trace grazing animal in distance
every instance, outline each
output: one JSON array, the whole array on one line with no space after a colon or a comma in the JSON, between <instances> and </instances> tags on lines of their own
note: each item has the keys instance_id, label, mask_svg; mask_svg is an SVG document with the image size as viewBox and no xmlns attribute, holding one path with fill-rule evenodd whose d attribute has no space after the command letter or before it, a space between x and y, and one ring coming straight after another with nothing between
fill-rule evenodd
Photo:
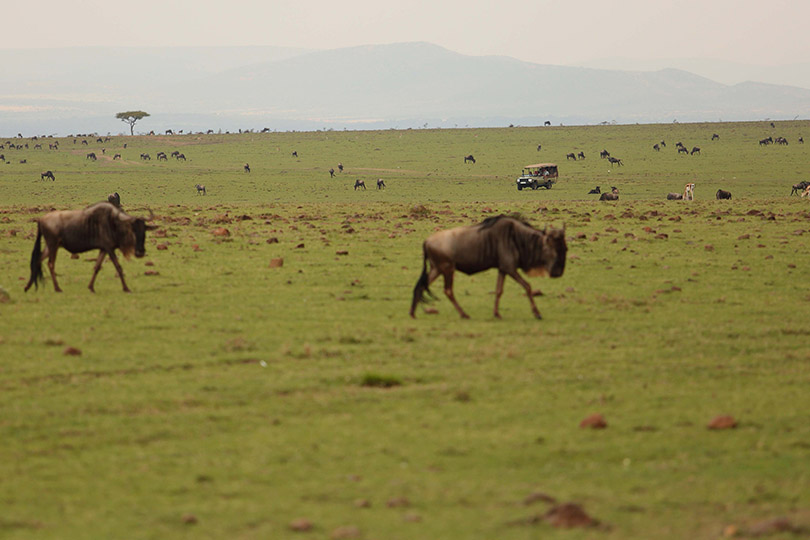
<instances>
[{"instance_id":1,"label":"grazing animal in distance","mask_svg":"<svg viewBox=\"0 0 810 540\"><path fill-rule=\"evenodd\" d=\"M537 147L537 151L541 151L541 144L538 144Z\"/></svg>"},{"instance_id":2,"label":"grazing animal in distance","mask_svg":"<svg viewBox=\"0 0 810 540\"><path fill-rule=\"evenodd\" d=\"M588 194L600 194L601 192L600 186L596 186L596 187L588 192Z\"/></svg>"},{"instance_id":3,"label":"grazing animal in distance","mask_svg":"<svg viewBox=\"0 0 810 540\"><path fill-rule=\"evenodd\" d=\"M96 154L91 152L86 155L86 159L90 159L94 161L98 160Z\"/></svg>"},{"instance_id":4,"label":"grazing animal in distance","mask_svg":"<svg viewBox=\"0 0 810 540\"><path fill-rule=\"evenodd\" d=\"M120 160L121 158L121 154L117 153L113 155L113 160Z\"/></svg>"},{"instance_id":5,"label":"grazing animal in distance","mask_svg":"<svg viewBox=\"0 0 810 540\"><path fill-rule=\"evenodd\" d=\"M55 178L53 172L49 170L41 174L41 180L44 180L49 178L53 181L55 181Z\"/></svg>"},{"instance_id":6,"label":"grazing animal in distance","mask_svg":"<svg viewBox=\"0 0 810 540\"><path fill-rule=\"evenodd\" d=\"M677 153L680 154L688 154L689 152L687 148L683 146L679 146L678 148L677 146Z\"/></svg>"},{"instance_id":7,"label":"grazing animal in distance","mask_svg":"<svg viewBox=\"0 0 810 540\"><path fill-rule=\"evenodd\" d=\"M660 152L660 147L658 143L657 143L653 145L653 149L658 152L659 150Z\"/></svg>"},{"instance_id":8,"label":"grazing animal in distance","mask_svg":"<svg viewBox=\"0 0 810 540\"><path fill-rule=\"evenodd\" d=\"M184 154L183 153L179 153L175 158L177 161L181 160L186 161L186 158Z\"/></svg>"},{"instance_id":9,"label":"grazing animal in distance","mask_svg":"<svg viewBox=\"0 0 810 540\"><path fill-rule=\"evenodd\" d=\"M683 200L683 194L679 193L670 192L667 196L667 200Z\"/></svg>"},{"instance_id":10,"label":"grazing animal in distance","mask_svg":"<svg viewBox=\"0 0 810 540\"><path fill-rule=\"evenodd\" d=\"M610 157L610 153L605 149L604 148L601 152L600 150L600 158L605 159L603 158L608 158Z\"/></svg>"},{"instance_id":11,"label":"grazing animal in distance","mask_svg":"<svg viewBox=\"0 0 810 540\"><path fill-rule=\"evenodd\" d=\"M573 159L575 162L577 159L576 154L574 153L568 153L566 156L566 160Z\"/></svg>"},{"instance_id":12,"label":"grazing animal in distance","mask_svg":"<svg viewBox=\"0 0 810 540\"><path fill-rule=\"evenodd\" d=\"M88 288L94 293L94 283L105 257L109 256L115 267L125 292L130 292L124 278L124 273L115 254L116 248L128 258L133 252L138 259L145 255L145 231L157 228L147 224L154 216L147 219L133 217L108 202L100 202L81 210L68 210L51 212L37 220L37 234L30 262L31 276L24 290L27 291L33 285L37 286L44 279L41 263L47 258L49 268L55 291L62 292L56 279L55 264L57 250L62 247L74 254L98 249L99 253ZM46 249L41 250L41 240L44 236Z\"/></svg>"},{"instance_id":13,"label":"grazing animal in distance","mask_svg":"<svg viewBox=\"0 0 810 540\"><path fill-rule=\"evenodd\" d=\"M141 153L140 155L140 159L145 160L151 160L151 158L150 154L146 153Z\"/></svg>"},{"instance_id":14,"label":"grazing animal in distance","mask_svg":"<svg viewBox=\"0 0 810 540\"><path fill-rule=\"evenodd\" d=\"M366 190L366 186L365 185L364 180L356 179L356 181L354 185L354 190L356 191L357 189L362 187L363 190Z\"/></svg>"},{"instance_id":15,"label":"grazing animal in distance","mask_svg":"<svg viewBox=\"0 0 810 540\"><path fill-rule=\"evenodd\" d=\"M800 144L804 144L804 142L803 137L799 137L798 140L798 141Z\"/></svg>"},{"instance_id":16,"label":"grazing animal in distance","mask_svg":"<svg viewBox=\"0 0 810 540\"><path fill-rule=\"evenodd\" d=\"M700 154L700 148L696 146L694 146L691 151L689 155Z\"/></svg>"},{"instance_id":17,"label":"grazing animal in distance","mask_svg":"<svg viewBox=\"0 0 810 540\"><path fill-rule=\"evenodd\" d=\"M759 140L759 145L762 146L766 146L773 143L773 139L770 135L769 137Z\"/></svg>"},{"instance_id":18,"label":"grazing animal in distance","mask_svg":"<svg viewBox=\"0 0 810 540\"><path fill-rule=\"evenodd\" d=\"M779 136L775 141L776 143L782 145L789 145L789 144L786 138Z\"/></svg>"},{"instance_id":19,"label":"grazing animal in distance","mask_svg":"<svg viewBox=\"0 0 810 540\"><path fill-rule=\"evenodd\" d=\"M378 178L376 184L377 186L377 190L386 188L386 186L384 181L382 178Z\"/></svg>"},{"instance_id":20,"label":"grazing animal in distance","mask_svg":"<svg viewBox=\"0 0 810 540\"><path fill-rule=\"evenodd\" d=\"M551 126L551 122L547 120L547 121L544 122L544 126Z\"/></svg>"},{"instance_id":21,"label":"grazing animal in distance","mask_svg":"<svg viewBox=\"0 0 810 540\"><path fill-rule=\"evenodd\" d=\"M471 161L474 165L476 162L476 161L473 155L471 154L464 157L464 161L465 165L468 161Z\"/></svg>"},{"instance_id":22,"label":"grazing animal in distance","mask_svg":"<svg viewBox=\"0 0 810 540\"><path fill-rule=\"evenodd\" d=\"M120 208L121 206L121 200L120 196L117 191L112 194L108 195L107 200L111 205L112 203L115 207Z\"/></svg>"},{"instance_id":23,"label":"grazing animal in distance","mask_svg":"<svg viewBox=\"0 0 810 540\"><path fill-rule=\"evenodd\" d=\"M293 151L291 154L292 157L296 157L297 159L298 155L297 151Z\"/></svg>"},{"instance_id":24,"label":"grazing animal in distance","mask_svg":"<svg viewBox=\"0 0 810 540\"><path fill-rule=\"evenodd\" d=\"M206 188L205 186L200 184L196 184L196 190L198 195L206 195Z\"/></svg>"},{"instance_id":25,"label":"grazing animal in distance","mask_svg":"<svg viewBox=\"0 0 810 540\"><path fill-rule=\"evenodd\" d=\"M339 163L338 166L339 172L343 173L344 167L342 163Z\"/></svg>"},{"instance_id":26,"label":"grazing animal in distance","mask_svg":"<svg viewBox=\"0 0 810 540\"><path fill-rule=\"evenodd\" d=\"M611 189L611 192L606 192L602 193L599 200L602 201L615 201L619 199L619 191L614 185Z\"/></svg>"},{"instance_id":27,"label":"grazing animal in distance","mask_svg":"<svg viewBox=\"0 0 810 540\"><path fill-rule=\"evenodd\" d=\"M723 189L719 189L716 193L716 198L717 200L728 199L728 200L732 199L732 195L729 191L721 190Z\"/></svg>"},{"instance_id":28,"label":"grazing animal in distance","mask_svg":"<svg viewBox=\"0 0 810 540\"><path fill-rule=\"evenodd\" d=\"M686 183L683 195L683 200L694 200L694 194L695 184L693 183Z\"/></svg>"},{"instance_id":29,"label":"grazing animal in distance","mask_svg":"<svg viewBox=\"0 0 810 540\"><path fill-rule=\"evenodd\" d=\"M159 161L164 160L162 161L167 161L167 155L163 152L158 152L156 156L157 160Z\"/></svg>"},{"instance_id":30,"label":"grazing animal in distance","mask_svg":"<svg viewBox=\"0 0 810 540\"><path fill-rule=\"evenodd\" d=\"M243 168L245 173L250 173L251 171L250 167L248 163L246 163Z\"/></svg>"},{"instance_id":31,"label":"grazing animal in distance","mask_svg":"<svg viewBox=\"0 0 810 540\"><path fill-rule=\"evenodd\" d=\"M791 195L797 194L795 195L797 195L801 193L803 191L809 186L810 186L810 182L807 181L803 181L793 185L792 188Z\"/></svg>"},{"instance_id":32,"label":"grazing animal in distance","mask_svg":"<svg viewBox=\"0 0 810 540\"><path fill-rule=\"evenodd\" d=\"M335 175L334 167L329 169L330 177L331 178L333 178Z\"/></svg>"},{"instance_id":33,"label":"grazing animal in distance","mask_svg":"<svg viewBox=\"0 0 810 540\"><path fill-rule=\"evenodd\" d=\"M712 141L717 140L720 138L718 134L714 133L711 138Z\"/></svg>"},{"instance_id":34,"label":"grazing animal in distance","mask_svg":"<svg viewBox=\"0 0 810 540\"><path fill-rule=\"evenodd\" d=\"M585 155L582 151L578 153L577 156L578 159L583 160L585 159Z\"/></svg>"},{"instance_id":35,"label":"grazing animal in distance","mask_svg":"<svg viewBox=\"0 0 810 540\"><path fill-rule=\"evenodd\" d=\"M535 303L532 287L517 271L521 270L529 276L549 276L556 278L563 275L566 261L567 245L565 239L565 228L537 230L525 221L511 217L501 215L488 218L479 224L435 232L423 242L423 271L414 289L410 315L414 319L417 305L423 301L425 293L432 296L429 290L430 284L441 275L444 279L444 292L462 318L470 318L456 301L453 291L453 275L456 270L470 275L493 268L498 268L493 315L500 319L499 306L506 275L510 276L525 289L534 317L540 319L541 315Z\"/></svg>"},{"instance_id":36,"label":"grazing animal in distance","mask_svg":"<svg viewBox=\"0 0 810 540\"><path fill-rule=\"evenodd\" d=\"M623 166L622 160L618 158L608 156L610 157L607 158L609 162L612 166L614 164L618 166Z\"/></svg>"}]
</instances>

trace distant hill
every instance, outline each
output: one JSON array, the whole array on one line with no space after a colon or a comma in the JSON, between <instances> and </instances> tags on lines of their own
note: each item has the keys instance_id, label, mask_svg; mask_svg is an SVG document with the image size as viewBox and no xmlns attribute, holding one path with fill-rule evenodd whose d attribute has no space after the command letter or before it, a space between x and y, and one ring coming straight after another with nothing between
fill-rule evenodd
<instances>
[{"instance_id":1,"label":"distant hill","mask_svg":"<svg viewBox=\"0 0 810 540\"><path fill-rule=\"evenodd\" d=\"M506 57L462 55L429 43L404 43L316 51L269 48L82 49L0 51L4 69L0 74L0 125L11 132L64 133L73 131L122 132L126 126L112 118L120 110L144 109L153 115L136 126L139 130L189 129L288 129L421 127L535 125L547 120L567 124L739 120L810 118L810 89L747 82L728 86L682 70L629 71L532 64Z\"/></svg>"}]
</instances>

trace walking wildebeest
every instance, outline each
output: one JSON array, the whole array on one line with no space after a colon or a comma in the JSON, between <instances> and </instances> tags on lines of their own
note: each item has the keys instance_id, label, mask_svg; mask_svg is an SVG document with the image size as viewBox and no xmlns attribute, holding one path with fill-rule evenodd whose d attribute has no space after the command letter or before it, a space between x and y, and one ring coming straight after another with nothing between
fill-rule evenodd
<instances>
[{"instance_id":1,"label":"walking wildebeest","mask_svg":"<svg viewBox=\"0 0 810 540\"><path fill-rule=\"evenodd\" d=\"M806 181L803 181L793 185L792 188L791 195L798 194L799 194L803 191L809 186L810 186L810 182Z\"/></svg>"},{"instance_id":2,"label":"walking wildebeest","mask_svg":"<svg viewBox=\"0 0 810 540\"><path fill-rule=\"evenodd\" d=\"M716 193L716 198L717 200L726 199L732 199L732 195L729 191L721 190L723 189L719 189Z\"/></svg>"},{"instance_id":3,"label":"walking wildebeest","mask_svg":"<svg viewBox=\"0 0 810 540\"><path fill-rule=\"evenodd\" d=\"M700 148L696 146L694 146L691 151L689 155L700 154Z\"/></svg>"},{"instance_id":4,"label":"walking wildebeest","mask_svg":"<svg viewBox=\"0 0 810 540\"><path fill-rule=\"evenodd\" d=\"M471 154L464 157L464 161L465 165L468 161L471 161L474 165L476 162L476 161L473 155Z\"/></svg>"},{"instance_id":5,"label":"walking wildebeest","mask_svg":"<svg viewBox=\"0 0 810 540\"><path fill-rule=\"evenodd\" d=\"M425 293L430 294L429 285L442 274L444 278L444 292L462 318L470 318L456 301L453 291L453 275L456 270L470 275L493 268L498 268L493 316L500 318L499 303L503 290L505 276L510 276L525 289L534 316L540 320L541 316L535 304L532 286L518 273L518 269L530 276L550 276L554 278L562 276L565 268L567 248L564 229L537 230L525 221L502 215L485 219L481 224L439 231L427 238L423 244L423 271L414 289L410 315L414 319L417 305L422 301Z\"/></svg>"},{"instance_id":6,"label":"walking wildebeest","mask_svg":"<svg viewBox=\"0 0 810 540\"><path fill-rule=\"evenodd\" d=\"M201 195L199 194L206 195L206 193L207 195L205 186L200 184L196 184L197 195Z\"/></svg>"},{"instance_id":7,"label":"walking wildebeest","mask_svg":"<svg viewBox=\"0 0 810 540\"><path fill-rule=\"evenodd\" d=\"M44 180L49 178L53 181L55 181L55 178L53 172L49 170L41 174L41 180Z\"/></svg>"},{"instance_id":8,"label":"walking wildebeest","mask_svg":"<svg viewBox=\"0 0 810 540\"><path fill-rule=\"evenodd\" d=\"M91 152L86 155L86 159L90 159L94 161L98 160L96 154Z\"/></svg>"},{"instance_id":9,"label":"walking wildebeest","mask_svg":"<svg viewBox=\"0 0 810 540\"><path fill-rule=\"evenodd\" d=\"M356 190L361 187L364 191L366 188L364 181L364 180L357 179L354 185L354 190Z\"/></svg>"},{"instance_id":10,"label":"walking wildebeest","mask_svg":"<svg viewBox=\"0 0 810 540\"><path fill-rule=\"evenodd\" d=\"M600 194L601 192L600 186L596 186L596 187L588 192L588 194Z\"/></svg>"},{"instance_id":11,"label":"walking wildebeest","mask_svg":"<svg viewBox=\"0 0 810 540\"><path fill-rule=\"evenodd\" d=\"M110 257L118 273L125 292L131 292L124 279L124 273L114 252L117 248L128 258L133 252L138 259L145 255L145 233L157 227L145 223L152 219L137 218L129 215L108 202L100 202L81 210L53 211L38 219L37 235L30 261L31 276L24 290L26 291L33 285L38 287L38 283L44 280L41 263L46 258L56 293L61 291L55 274L55 262L58 249L62 247L72 253L81 253L98 248L99 253L89 285L90 292L94 292L94 282L106 256ZM45 250L41 250L41 237L45 238Z\"/></svg>"},{"instance_id":12,"label":"walking wildebeest","mask_svg":"<svg viewBox=\"0 0 810 540\"><path fill-rule=\"evenodd\" d=\"M250 173L251 171L250 167L248 163L246 163L243 168L245 173Z\"/></svg>"},{"instance_id":13,"label":"walking wildebeest","mask_svg":"<svg viewBox=\"0 0 810 540\"><path fill-rule=\"evenodd\" d=\"M329 169L330 177L331 178L333 178L335 175L334 167Z\"/></svg>"},{"instance_id":14,"label":"walking wildebeest","mask_svg":"<svg viewBox=\"0 0 810 540\"><path fill-rule=\"evenodd\" d=\"M684 194L671 192L667 194L667 200L683 200L683 195Z\"/></svg>"},{"instance_id":15,"label":"walking wildebeest","mask_svg":"<svg viewBox=\"0 0 810 540\"><path fill-rule=\"evenodd\" d=\"M381 178L379 178L376 183L378 191L380 189L382 189L386 187L386 186L383 179Z\"/></svg>"},{"instance_id":16,"label":"walking wildebeest","mask_svg":"<svg viewBox=\"0 0 810 540\"><path fill-rule=\"evenodd\" d=\"M566 158L566 160L573 159L575 162L577 159L576 154L574 153L567 153Z\"/></svg>"},{"instance_id":17,"label":"walking wildebeest","mask_svg":"<svg viewBox=\"0 0 810 540\"><path fill-rule=\"evenodd\" d=\"M120 208L121 206L121 200L120 196L117 191L112 194L108 195L107 200L107 201L115 206L115 207Z\"/></svg>"},{"instance_id":18,"label":"walking wildebeest","mask_svg":"<svg viewBox=\"0 0 810 540\"><path fill-rule=\"evenodd\" d=\"M605 159L603 158L608 158L610 157L610 153L605 149L604 148L601 152L600 150L600 158Z\"/></svg>"},{"instance_id":19,"label":"walking wildebeest","mask_svg":"<svg viewBox=\"0 0 810 540\"><path fill-rule=\"evenodd\" d=\"M609 156L607 159L611 165L615 164L618 166L623 166L622 160L621 159Z\"/></svg>"}]
</instances>

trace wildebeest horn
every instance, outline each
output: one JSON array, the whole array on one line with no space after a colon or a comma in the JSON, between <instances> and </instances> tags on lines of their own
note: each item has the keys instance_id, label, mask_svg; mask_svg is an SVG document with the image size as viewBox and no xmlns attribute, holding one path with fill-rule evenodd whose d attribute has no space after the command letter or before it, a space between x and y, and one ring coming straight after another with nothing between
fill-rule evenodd
<instances>
[{"instance_id":1,"label":"wildebeest horn","mask_svg":"<svg viewBox=\"0 0 810 540\"><path fill-rule=\"evenodd\" d=\"M144 221L153 221L155 216L154 215L153 210L152 212L151 208L148 208L148 209L150 216L149 218L145 218Z\"/></svg>"}]
</instances>

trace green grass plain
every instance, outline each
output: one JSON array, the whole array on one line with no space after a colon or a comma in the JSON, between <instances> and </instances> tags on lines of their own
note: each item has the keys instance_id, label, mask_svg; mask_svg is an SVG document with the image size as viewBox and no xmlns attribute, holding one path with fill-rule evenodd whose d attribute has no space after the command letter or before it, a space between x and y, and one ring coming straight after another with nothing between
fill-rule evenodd
<instances>
[{"instance_id":1,"label":"green grass plain","mask_svg":"<svg viewBox=\"0 0 810 540\"><path fill-rule=\"evenodd\" d=\"M0 174L0 412L0 538L361 538L365 539L720 538L731 524L743 535L758 521L784 515L798 526L810 527L810 348L807 341L810 201L789 196L791 184L809 179L810 145L797 144L809 122L752 123L114 137L105 144L62 138L58 150L8 150ZM495 273L456 277L456 296L473 319L461 321L435 282L437 315L407 316L413 286L421 271L421 241L434 230L478 222L487 216L518 211L536 226L566 224L570 258L563 278L531 281L546 294L536 300L544 319L535 321L518 285L508 281L501 305L502 321L491 318ZM60 254L56 264L64 294L55 294L50 283L23 294L37 218L49 209L80 208L117 190L131 214L154 210L159 230L147 237L147 257L122 262L132 294L124 294L109 261L98 276L95 295L87 290L95 254ZM525 500L536 491L579 504L604 526L561 531L538 519L551 505ZM522 165L550 161L560 164L561 177L554 189L518 192L513 182ZM732 414L740 424L734 430L710 431L705 425L719 414ZM586 192L595 186L620 188L619 202L600 202ZM695 202L665 201L666 192L681 192L686 182L696 182ZM604 430L580 429L579 420L598 411L609 423ZM188 162L155 162L159 150L184 152ZM626 164L612 169L597 154L604 147ZM677 140L702 149L699 156L676 155ZM787 137L790 146L758 146L767 135ZM309 532L294 532L288 525L299 517L313 523ZM718 187L733 192L732 201L713 200ZM585 151L585 161L565 162L570 151ZM365 179L367 192L352 190L356 178ZM387 190L373 189L377 177L386 179ZM668 146L657 154L651 145L663 139ZM208 196L197 196L196 183L206 184ZM221 226L231 233L224 239L211 233ZM478 163L464 165L462 157L472 152ZM52 169L56 182L38 179ZM341 161L346 171L328 177ZM284 267L269 267L280 256Z\"/></svg>"}]
</instances>

